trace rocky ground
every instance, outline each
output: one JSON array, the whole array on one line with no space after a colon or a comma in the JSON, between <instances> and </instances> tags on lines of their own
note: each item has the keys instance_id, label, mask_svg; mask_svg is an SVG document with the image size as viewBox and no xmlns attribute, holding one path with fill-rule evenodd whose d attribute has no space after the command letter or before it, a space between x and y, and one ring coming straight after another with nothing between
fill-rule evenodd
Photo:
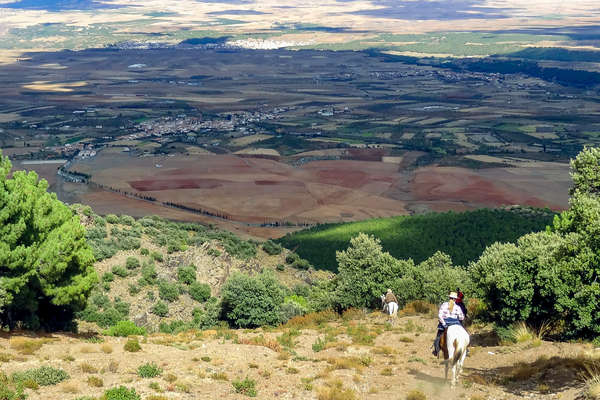
<instances>
[{"instance_id":1,"label":"rocky ground","mask_svg":"<svg viewBox=\"0 0 600 400\"><path fill-rule=\"evenodd\" d=\"M591 345L530 340L517 344L499 345L486 326L471 326L472 343L459 384L454 390L445 382L443 363L430 354L431 339L434 335L435 318L429 315L403 315L390 325L379 312L367 314L361 311L351 311L340 317L330 312L295 318L282 327L269 329L188 331L177 335L157 334L138 337L141 351L129 352L123 348L128 338L63 334L41 336L24 333L4 334L0 337L0 370L7 375L47 365L67 371L69 378L57 384L27 390L28 399L76 399L86 396L100 397L106 389L122 385L135 389L142 399L243 399L246 395L236 392L236 380L244 380L251 387L254 382L258 399L441 399L448 397L468 399L575 399L587 390L584 382L599 362ZM155 363L161 372L154 378L141 378L137 368L147 363Z\"/></svg>"}]
</instances>

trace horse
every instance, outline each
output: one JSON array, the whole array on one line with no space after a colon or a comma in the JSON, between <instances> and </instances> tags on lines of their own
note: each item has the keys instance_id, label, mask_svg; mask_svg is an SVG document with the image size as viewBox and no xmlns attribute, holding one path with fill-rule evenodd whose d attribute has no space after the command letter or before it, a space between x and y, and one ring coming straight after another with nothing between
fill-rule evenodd
<instances>
[{"instance_id":1,"label":"horse","mask_svg":"<svg viewBox=\"0 0 600 400\"><path fill-rule=\"evenodd\" d=\"M394 321L397 315L398 309L398 304L394 302L388 303L385 302L385 294L383 294L382 296L381 294L382 311L388 314L388 322L391 322L390 323Z\"/></svg>"},{"instance_id":2,"label":"horse","mask_svg":"<svg viewBox=\"0 0 600 400\"><path fill-rule=\"evenodd\" d=\"M444 354L445 364L445 379L448 380L448 372L451 366L452 370L452 376L451 387L455 387L458 381L459 376L462 371L464 361L467 354L467 348L470 342L470 338L469 335L462 325L452 325L447 328L447 332L445 334L445 343L442 343L442 349Z\"/></svg>"}]
</instances>

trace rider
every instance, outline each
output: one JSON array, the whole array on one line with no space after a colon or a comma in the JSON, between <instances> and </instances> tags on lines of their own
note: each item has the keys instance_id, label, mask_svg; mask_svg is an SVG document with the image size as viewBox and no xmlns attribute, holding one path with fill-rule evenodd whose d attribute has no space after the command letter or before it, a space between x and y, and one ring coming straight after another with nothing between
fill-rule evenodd
<instances>
[{"instance_id":1,"label":"rider","mask_svg":"<svg viewBox=\"0 0 600 400\"><path fill-rule=\"evenodd\" d=\"M395 295L393 294L392 290L388 288L385 296L384 303L384 311L388 305L388 304L393 303L399 304L397 299Z\"/></svg>"},{"instance_id":2,"label":"rider","mask_svg":"<svg viewBox=\"0 0 600 400\"><path fill-rule=\"evenodd\" d=\"M449 301L444 302L440 307L438 315L439 323L437 329L437 335L434 342L434 346L433 355L438 356L440 349L440 342L441 336L447 327L453 325L461 324L465 317L461 307L457 306L458 292L449 292Z\"/></svg>"},{"instance_id":3,"label":"rider","mask_svg":"<svg viewBox=\"0 0 600 400\"><path fill-rule=\"evenodd\" d=\"M464 293L458 288L456 289L457 294L457 298L455 302L461 309L462 310L466 320L467 317L467 309L463 299L464 299Z\"/></svg>"}]
</instances>

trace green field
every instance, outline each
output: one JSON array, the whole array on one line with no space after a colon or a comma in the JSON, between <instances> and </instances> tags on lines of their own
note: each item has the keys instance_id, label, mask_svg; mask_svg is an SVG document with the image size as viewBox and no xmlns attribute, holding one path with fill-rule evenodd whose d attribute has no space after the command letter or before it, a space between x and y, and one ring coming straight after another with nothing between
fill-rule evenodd
<instances>
[{"instance_id":1,"label":"green field","mask_svg":"<svg viewBox=\"0 0 600 400\"><path fill-rule=\"evenodd\" d=\"M511 210L495 209L482 209L461 213L450 212L376 219L342 224L325 224L287 235L277 241L285 247L294 250L302 257L311 262L315 267L335 271L337 267L335 252L346 248L351 238L362 232L371 234L380 239L384 249L397 258L404 259L411 258L417 263L424 260L439 250L450 255L455 265L465 265L479 257L485 247L495 242L512 242L526 233L544 230L547 225L551 223L553 214L544 210L522 209Z\"/></svg>"}]
</instances>

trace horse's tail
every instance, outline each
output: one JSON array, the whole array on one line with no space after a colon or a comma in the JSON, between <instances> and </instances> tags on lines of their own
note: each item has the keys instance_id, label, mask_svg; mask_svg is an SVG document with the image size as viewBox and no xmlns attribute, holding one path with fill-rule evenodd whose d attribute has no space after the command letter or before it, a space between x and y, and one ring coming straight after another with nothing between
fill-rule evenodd
<instances>
[{"instance_id":1,"label":"horse's tail","mask_svg":"<svg viewBox=\"0 0 600 400\"><path fill-rule=\"evenodd\" d=\"M454 339L453 345L455 350L454 352L454 356L452 362L453 365L457 363L461 358L467 347L462 344L463 343L459 344L458 339Z\"/></svg>"}]
</instances>

